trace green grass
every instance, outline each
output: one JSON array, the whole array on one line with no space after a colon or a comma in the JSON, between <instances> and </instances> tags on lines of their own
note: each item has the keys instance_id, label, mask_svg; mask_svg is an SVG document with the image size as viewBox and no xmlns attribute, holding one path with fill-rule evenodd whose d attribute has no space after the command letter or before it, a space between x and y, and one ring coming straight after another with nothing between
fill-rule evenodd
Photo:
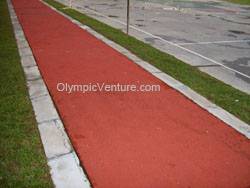
<instances>
[{"instance_id":1,"label":"green grass","mask_svg":"<svg viewBox=\"0 0 250 188\"><path fill-rule=\"evenodd\" d=\"M250 5L250 0L226 0L226 1L239 4L246 5Z\"/></svg>"},{"instance_id":2,"label":"green grass","mask_svg":"<svg viewBox=\"0 0 250 188\"><path fill-rule=\"evenodd\" d=\"M150 63L164 72L170 75L188 86L214 103L228 111L247 123L250 124L250 97L249 95L234 88L200 71L196 68L189 65L179 60L174 57L163 52L133 37L128 36L121 31L103 23L92 18L75 10L71 9L62 9L66 6L53 0L44 0L46 2L62 12L68 15L86 25L90 27L99 33L103 35L109 39L119 44L127 49L142 59Z\"/></svg>"},{"instance_id":3,"label":"green grass","mask_svg":"<svg viewBox=\"0 0 250 188\"><path fill-rule=\"evenodd\" d=\"M53 187L53 185L49 174L49 170L41 143L32 108L28 95L23 72L21 66L16 44L13 33L6 2L5 0L1 0L0 3L0 84L0 129L1 127L0 136L0 187L5 188L11 187L22 188L30 188L34 187L45 188Z\"/></svg>"}]
</instances>

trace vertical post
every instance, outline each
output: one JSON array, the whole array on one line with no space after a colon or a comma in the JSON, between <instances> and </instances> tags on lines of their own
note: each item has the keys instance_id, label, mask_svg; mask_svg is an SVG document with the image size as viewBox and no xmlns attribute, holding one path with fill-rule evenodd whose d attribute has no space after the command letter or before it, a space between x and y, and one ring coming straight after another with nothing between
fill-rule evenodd
<instances>
[{"instance_id":1,"label":"vertical post","mask_svg":"<svg viewBox=\"0 0 250 188\"><path fill-rule=\"evenodd\" d=\"M72 8L72 0L69 0L69 7Z\"/></svg>"},{"instance_id":2,"label":"vertical post","mask_svg":"<svg viewBox=\"0 0 250 188\"><path fill-rule=\"evenodd\" d=\"M126 31L128 36L129 32L129 20L130 14L129 16L130 10L130 0L127 0L127 30Z\"/></svg>"}]
</instances>

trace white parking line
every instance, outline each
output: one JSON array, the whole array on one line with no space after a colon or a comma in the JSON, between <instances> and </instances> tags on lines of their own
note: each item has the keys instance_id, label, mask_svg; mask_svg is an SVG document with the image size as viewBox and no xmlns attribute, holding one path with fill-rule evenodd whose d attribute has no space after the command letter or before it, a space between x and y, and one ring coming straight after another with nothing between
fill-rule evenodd
<instances>
[{"instance_id":1,"label":"white parking line","mask_svg":"<svg viewBox=\"0 0 250 188\"><path fill-rule=\"evenodd\" d=\"M243 43L250 42L250 40L233 40L229 41L220 41L206 42L197 42L183 43L174 43L182 46L185 45L193 45L208 44L216 44L231 43Z\"/></svg>"},{"instance_id":2,"label":"white parking line","mask_svg":"<svg viewBox=\"0 0 250 188\"><path fill-rule=\"evenodd\" d=\"M177 47L181 49L199 57L213 63L221 66L225 68L242 76L250 79L250 75L245 74L239 71L229 67L212 59L198 53L194 51L188 49L180 45L164 39L158 36L152 34L148 32L138 28L132 25L130 25L130 28L148 35L156 39L158 39L173 46ZM111 21L119 23L126 26L126 23L114 18L111 18L94 10L85 7L81 7L84 9L91 12L106 18L107 19L111 20ZM78 5L74 6L74 5L71 7L78 9L76 6L80 6Z\"/></svg>"}]
</instances>

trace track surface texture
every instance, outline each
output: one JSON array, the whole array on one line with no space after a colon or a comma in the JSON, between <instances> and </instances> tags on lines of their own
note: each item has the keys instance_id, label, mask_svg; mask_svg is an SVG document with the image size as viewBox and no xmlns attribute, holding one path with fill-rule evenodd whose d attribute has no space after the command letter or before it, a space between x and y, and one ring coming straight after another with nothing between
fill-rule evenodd
<instances>
[{"instance_id":1,"label":"track surface texture","mask_svg":"<svg viewBox=\"0 0 250 188\"><path fill-rule=\"evenodd\" d=\"M93 187L98 188L171 188L179 187L208 188L250 188L250 141L182 95L136 65L127 58L91 35L37 0L13 0L14 7L37 62L40 70L76 151ZM75 93L69 94L57 91L56 87L59 82L74 84L102 83L119 84L158 84L162 87L160 92L101 92Z\"/></svg>"}]
</instances>

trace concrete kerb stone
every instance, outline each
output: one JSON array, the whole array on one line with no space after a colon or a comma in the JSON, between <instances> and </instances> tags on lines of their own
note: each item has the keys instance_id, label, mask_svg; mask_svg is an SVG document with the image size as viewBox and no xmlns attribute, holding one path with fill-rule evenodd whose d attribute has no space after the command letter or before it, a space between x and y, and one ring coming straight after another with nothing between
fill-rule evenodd
<instances>
[{"instance_id":1,"label":"concrete kerb stone","mask_svg":"<svg viewBox=\"0 0 250 188\"><path fill-rule=\"evenodd\" d=\"M85 30L89 29L88 28L88 26L84 25L79 25L79 27Z\"/></svg>"},{"instance_id":2,"label":"concrete kerb stone","mask_svg":"<svg viewBox=\"0 0 250 188\"><path fill-rule=\"evenodd\" d=\"M51 121L38 124L38 127L41 134L41 140L42 140L46 155L49 159L56 158L59 156L67 154L72 152L73 150L71 146L70 142L66 134L65 135L65 131L61 122L59 119L55 119L54 121Z\"/></svg>"},{"instance_id":3,"label":"concrete kerb stone","mask_svg":"<svg viewBox=\"0 0 250 188\"><path fill-rule=\"evenodd\" d=\"M13 22L17 22L17 16L12 16L14 15L10 16L13 21ZM13 11L9 12L13 14Z\"/></svg>"},{"instance_id":4,"label":"concrete kerb stone","mask_svg":"<svg viewBox=\"0 0 250 188\"><path fill-rule=\"evenodd\" d=\"M16 16L12 5L10 0L7 1L15 36L17 43L22 66L26 77L29 94L30 99L32 104L35 115L36 120L38 124L38 128L45 152L50 170L51 177L55 187L60 188L90 188L91 186L82 168L79 163L79 160L74 150L66 133L62 122L55 108L46 86L41 76L31 50L25 37L21 27Z\"/></svg>"},{"instance_id":5,"label":"concrete kerb stone","mask_svg":"<svg viewBox=\"0 0 250 188\"><path fill-rule=\"evenodd\" d=\"M56 120L54 119L59 119L59 117L55 108L54 107L54 106L49 95L45 95L47 96L42 96L38 98L35 98L31 99L32 105L35 113L36 121L39 123L41 123Z\"/></svg>"},{"instance_id":6,"label":"concrete kerb stone","mask_svg":"<svg viewBox=\"0 0 250 188\"><path fill-rule=\"evenodd\" d=\"M71 20L72 22L73 23L77 25L80 26L82 24L78 21L73 19Z\"/></svg>"},{"instance_id":7,"label":"concrete kerb stone","mask_svg":"<svg viewBox=\"0 0 250 188\"><path fill-rule=\"evenodd\" d=\"M198 104L203 108L207 108L205 109L212 108L218 108L217 106L209 101L204 97L198 94L192 90L188 87L184 85L176 85L177 90L181 92L182 93L184 93L184 95L197 104Z\"/></svg>"},{"instance_id":8,"label":"concrete kerb stone","mask_svg":"<svg viewBox=\"0 0 250 188\"><path fill-rule=\"evenodd\" d=\"M28 45L27 41L23 40L17 40L18 49L19 47L20 49L23 48L29 48L29 43Z\"/></svg>"},{"instance_id":9,"label":"concrete kerb stone","mask_svg":"<svg viewBox=\"0 0 250 188\"><path fill-rule=\"evenodd\" d=\"M31 67L23 67L25 73L26 79L26 80L30 81L34 80L42 78L41 77L40 73L37 66L33 66ZM24 56L19 55L22 57Z\"/></svg>"},{"instance_id":10,"label":"concrete kerb stone","mask_svg":"<svg viewBox=\"0 0 250 188\"><path fill-rule=\"evenodd\" d=\"M40 97L48 95L48 92L44 82L42 79L39 79L35 80L27 81L27 85L29 90L29 94L31 99L35 99Z\"/></svg>"},{"instance_id":11,"label":"concrete kerb stone","mask_svg":"<svg viewBox=\"0 0 250 188\"><path fill-rule=\"evenodd\" d=\"M24 35L24 34L20 25L18 23L15 27L15 29L17 32L17 36L19 37L23 35Z\"/></svg>"},{"instance_id":12,"label":"concrete kerb stone","mask_svg":"<svg viewBox=\"0 0 250 188\"><path fill-rule=\"evenodd\" d=\"M164 75L159 73L161 73L163 72L150 64L144 61L140 60L135 60L134 63L135 63L144 69L152 74L156 77L157 77L157 78L162 76L160 75ZM156 74L159 74L159 75L156 76Z\"/></svg>"},{"instance_id":13,"label":"concrete kerb stone","mask_svg":"<svg viewBox=\"0 0 250 188\"><path fill-rule=\"evenodd\" d=\"M165 83L167 79L168 83L168 85L171 87L176 88L180 88L178 87L185 86L183 84L177 81L168 75L164 73L153 73L153 75ZM143 65L145 64L141 65L145 67L147 67Z\"/></svg>"},{"instance_id":14,"label":"concrete kerb stone","mask_svg":"<svg viewBox=\"0 0 250 188\"><path fill-rule=\"evenodd\" d=\"M14 21L13 27L16 29L14 30L20 31L22 29L19 23L18 22L17 20L15 23Z\"/></svg>"},{"instance_id":15,"label":"concrete kerb stone","mask_svg":"<svg viewBox=\"0 0 250 188\"><path fill-rule=\"evenodd\" d=\"M51 174L53 178L54 182L58 183L57 184L57 187L62 188L85 188L90 187L89 182L82 169L80 166L79 161L75 153L76 152L72 152L61 156L57 158L51 159L48 163L51 168Z\"/></svg>"},{"instance_id":16,"label":"concrete kerb stone","mask_svg":"<svg viewBox=\"0 0 250 188\"><path fill-rule=\"evenodd\" d=\"M36 64L35 60L33 56L24 56L22 57L21 58L21 63L23 67L31 67L36 66ZM19 46L17 47L21 48L21 46Z\"/></svg>"},{"instance_id":17,"label":"concrete kerb stone","mask_svg":"<svg viewBox=\"0 0 250 188\"><path fill-rule=\"evenodd\" d=\"M122 54L126 54L130 53L128 50L115 43L110 45L110 46L114 48L116 50L122 53ZM104 38L101 40L107 44L105 38Z\"/></svg>"},{"instance_id":18,"label":"concrete kerb stone","mask_svg":"<svg viewBox=\"0 0 250 188\"><path fill-rule=\"evenodd\" d=\"M246 124L240 120L236 118L231 114L228 112L217 106L216 108L210 107L207 108L208 111L212 114L220 119L232 127L239 132L244 135L249 139L250 139L250 130L249 126L246 126Z\"/></svg>"},{"instance_id":19,"label":"concrete kerb stone","mask_svg":"<svg viewBox=\"0 0 250 188\"><path fill-rule=\"evenodd\" d=\"M20 37L16 36L16 38L17 44L18 42L22 43L23 41L27 41L26 40L24 37L24 35L18 36ZM15 26L14 29L15 31Z\"/></svg>"},{"instance_id":20,"label":"concrete kerb stone","mask_svg":"<svg viewBox=\"0 0 250 188\"><path fill-rule=\"evenodd\" d=\"M166 74L154 67L154 68L151 67L152 65L146 62L145 62L121 46L108 39L95 31L89 27L78 22L76 25L85 30L94 36L101 39L104 42L118 51L122 53L137 64L155 76L174 89L178 91L194 102L207 111L211 114L218 118L236 130L247 137L249 140L250 138L250 125L247 124L237 118L223 109L209 101L202 96L197 93L177 80ZM72 21L74 19L57 10L54 10L57 12ZM53 7L48 4L42 1L45 4L49 7ZM101 35L102 37L99 36Z\"/></svg>"},{"instance_id":21,"label":"concrete kerb stone","mask_svg":"<svg viewBox=\"0 0 250 188\"><path fill-rule=\"evenodd\" d=\"M25 48L20 48L19 50L20 56L32 56L33 55L31 49L28 47L23 47Z\"/></svg>"}]
</instances>

